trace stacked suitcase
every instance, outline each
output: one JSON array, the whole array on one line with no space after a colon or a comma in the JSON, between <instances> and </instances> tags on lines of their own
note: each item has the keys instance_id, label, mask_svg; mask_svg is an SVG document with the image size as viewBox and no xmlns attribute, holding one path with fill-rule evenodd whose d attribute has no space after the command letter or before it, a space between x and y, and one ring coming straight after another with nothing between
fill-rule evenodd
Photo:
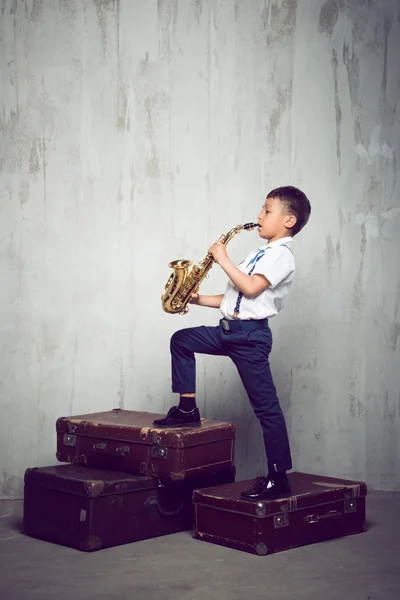
<instances>
[{"instance_id":1,"label":"stacked suitcase","mask_svg":"<svg viewBox=\"0 0 400 600\"><path fill-rule=\"evenodd\" d=\"M252 485L253 481L235 481L234 449L235 429L234 424L203 419L200 428L159 429L151 426L157 414L116 409L112 411L60 418L57 422L57 459L64 464L49 467L28 469L25 474L24 527L28 535L87 551L99 549L191 529L195 538L262 555L365 530L365 502L367 490L363 482L343 480L302 473L290 473L291 497L269 501L248 501L240 498L240 492Z\"/></svg>"},{"instance_id":2,"label":"stacked suitcase","mask_svg":"<svg viewBox=\"0 0 400 600\"><path fill-rule=\"evenodd\" d=\"M202 419L201 427L176 429L159 429L152 427L153 420L162 415L116 409L105 412L59 418L56 423L57 437L57 458L63 465L28 469L25 474L24 513L24 529L28 535L88 551L94 550L191 529L193 525L192 495L195 488L205 488L235 481L234 451L235 429L234 424Z\"/></svg>"}]
</instances>

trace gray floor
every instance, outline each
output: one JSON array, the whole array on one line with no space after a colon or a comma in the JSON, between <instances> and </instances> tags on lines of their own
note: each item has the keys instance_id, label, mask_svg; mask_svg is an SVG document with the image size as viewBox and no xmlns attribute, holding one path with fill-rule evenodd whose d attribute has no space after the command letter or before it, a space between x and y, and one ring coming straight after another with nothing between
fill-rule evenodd
<instances>
[{"instance_id":1,"label":"gray floor","mask_svg":"<svg viewBox=\"0 0 400 600\"><path fill-rule=\"evenodd\" d=\"M0 501L0 600L67 600L131 598L137 600L205 600L217 598L223 600L291 599L324 600L400 600L400 493L370 492L367 499L368 532L263 557L257 556L192 539L191 534L187 532L108 549L93 553L86 553L27 537L21 533L22 503L18 501Z\"/></svg>"}]
</instances>

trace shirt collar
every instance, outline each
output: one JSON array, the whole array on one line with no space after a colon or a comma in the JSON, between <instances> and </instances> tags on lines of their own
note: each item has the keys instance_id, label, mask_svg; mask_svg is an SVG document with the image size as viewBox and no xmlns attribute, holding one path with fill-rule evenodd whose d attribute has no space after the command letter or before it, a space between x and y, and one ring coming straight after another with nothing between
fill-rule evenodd
<instances>
[{"instance_id":1,"label":"shirt collar","mask_svg":"<svg viewBox=\"0 0 400 600\"><path fill-rule=\"evenodd\" d=\"M268 243L259 247L260 250L264 250L270 247L282 245L287 244L291 244L293 239L290 235L285 237L281 238L270 243Z\"/></svg>"}]
</instances>

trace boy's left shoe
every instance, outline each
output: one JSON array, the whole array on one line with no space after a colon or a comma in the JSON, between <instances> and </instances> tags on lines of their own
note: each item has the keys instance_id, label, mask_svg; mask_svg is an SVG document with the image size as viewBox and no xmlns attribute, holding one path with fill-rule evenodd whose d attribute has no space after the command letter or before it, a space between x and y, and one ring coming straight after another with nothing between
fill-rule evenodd
<instances>
[{"instance_id":1,"label":"boy's left shoe","mask_svg":"<svg viewBox=\"0 0 400 600\"><path fill-rule=\"evenodd\" d=\"M241 498L248 500L272 500L290 495L290 488L289 481L286 474L278 476L279 478L271 476L263 477L257 477L254 485L248 490L241 493Z\"/></svg>"},{"instance_id":2,"label":"boy's left shoe","mask_svg":"<svg viewBox=\"0 0 400 600\"><path fill-rule=\"evenodd\" d=\"M189 412L182 411L179 407L175 406L170 409L165 417L153 421L153 425L160 428L194 427L201 426L201 422L200 415L199 411L197 407Z\"/></svg>"}]
</instances>

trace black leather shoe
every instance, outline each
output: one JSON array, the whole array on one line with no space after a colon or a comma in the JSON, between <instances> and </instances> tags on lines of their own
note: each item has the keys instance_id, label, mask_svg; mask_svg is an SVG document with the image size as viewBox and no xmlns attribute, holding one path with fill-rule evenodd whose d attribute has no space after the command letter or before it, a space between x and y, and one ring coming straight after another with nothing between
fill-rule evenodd
<instances>
[{"instance_id":1,"label":"black leather shoe","mask_svg":"<svg viewBox=\"0 0 400 600\"><path fill-rule=\"evenodd\" d=\"M241 493L241 498L248 500L271 500L290 495L290 487L288 479L286 475L282 475L278 478L272 478L271 476L265 477L257 477L254 485L248 490Z\"/></svg>"},{"instance_id":2,"label":"black leather shoe","mask_svg":"<svg viewBox=\"0 0 400 600\"><path fill-rule=\"evenodd\" d=\"M154 420L153 425L160 428L194 427L200 426L201 424L200 416L199 411L197 407L190 412L186 412L182 411L179 407L175 406L168 411L167 415L163 418Z\"/></svg>"}]
</instances>

